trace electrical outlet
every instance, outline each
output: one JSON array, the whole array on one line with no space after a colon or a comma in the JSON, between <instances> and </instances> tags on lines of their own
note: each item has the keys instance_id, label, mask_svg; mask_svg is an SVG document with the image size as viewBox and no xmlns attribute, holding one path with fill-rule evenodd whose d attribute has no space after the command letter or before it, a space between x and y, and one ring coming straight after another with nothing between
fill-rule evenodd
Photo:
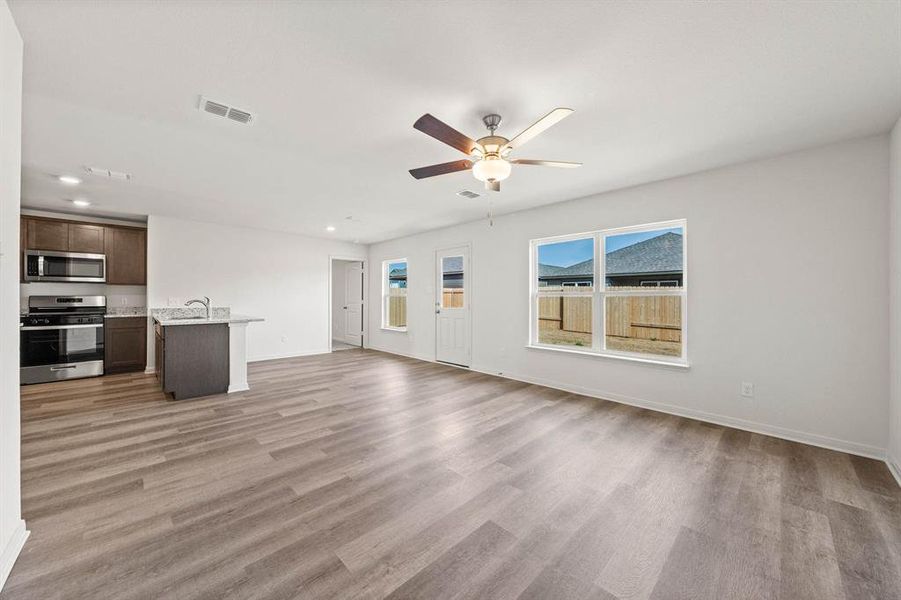
<instances>
[{"instance_id":1,"label":"electrical outlet","mask_svg":"<svg viewBox=\"0 0 901 600\"><path fill-rule=\"evenodd\" d=\"M286 335L282 335L281 337L281 341L282 343L286 343L288 341L288 337Z\"/></svg>"},{"instance_id":2,"label":"electrical outlet","mask_svg":"<svg viewBox=\"0 0 901 600\"><path fill-rule=\"evenodd\" d=\"M750 398L754 396L754 388L753 383L747 382L742 382L740 390L741 396L745 397Z\"/></svg>"}]
</instances>

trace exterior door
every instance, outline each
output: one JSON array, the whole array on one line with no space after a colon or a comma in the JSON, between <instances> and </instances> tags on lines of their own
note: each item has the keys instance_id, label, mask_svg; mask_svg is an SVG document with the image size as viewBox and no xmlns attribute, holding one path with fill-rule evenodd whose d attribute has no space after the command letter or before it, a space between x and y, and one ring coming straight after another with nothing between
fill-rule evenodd
<instances>
[{"instance_id":1,"label":"exterior door","mask_svg":"<svg viewBox=\"0 0 901 600\"><path fill-rule=\"evenodd\" d=\"M363 272L362 263L354 262L346 264L345 269L344 329L344 341L349 344L362 347L363 329Z\"/></svg>"},{"instance_id":2,"label":"exterior door","mask_svg":"<svg viewBox=\"0 0 901 600\"><path fill-rule=\"evenodd\" d=\"M467 245L438 251L436 269L437 276L436 321L436 357L438 361L464 366L470 366L471 350L470 301L470 251Z\"/></svg>"}]
</instances>

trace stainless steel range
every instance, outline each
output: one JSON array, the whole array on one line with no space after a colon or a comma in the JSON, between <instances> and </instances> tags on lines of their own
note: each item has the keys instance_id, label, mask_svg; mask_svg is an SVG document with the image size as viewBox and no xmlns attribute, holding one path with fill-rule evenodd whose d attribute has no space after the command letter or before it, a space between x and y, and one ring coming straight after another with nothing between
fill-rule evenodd
<instances>
[{"instance_id":1,"label":"stainless steel range","mask_svg":"<svg viewBox=\"0 0 901 600\"><path fill-rule=\"evenodd\" d=\"M28 302L29 310L27 315L21 317L20 330L21 345L20 360L21 384L28 384L103 375L104 354L104 315L106 311L106 296L30 296Z\"/></svg>"}]
</instances>

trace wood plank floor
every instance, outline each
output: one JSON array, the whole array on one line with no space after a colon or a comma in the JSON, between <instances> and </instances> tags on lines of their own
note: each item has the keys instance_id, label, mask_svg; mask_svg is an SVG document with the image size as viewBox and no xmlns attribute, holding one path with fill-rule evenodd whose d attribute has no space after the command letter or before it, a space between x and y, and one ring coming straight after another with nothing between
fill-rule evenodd
<instances>
[{"instance_id":1,"label":"wood plank floor","mask_svg":"<svg viewBox=\"0 0 901 600\"><path fill-rule=\"evenodd\" d=\"M164 400L152 376L125 375L23 388L23 512L32 533L0 599L272 598L535 599L615 598L758 599L901 598L901 493L883 463L467 371L370 351L352 350L320 356L252 364L250 392L176 402Z\"/></svg>"}]
</instances>

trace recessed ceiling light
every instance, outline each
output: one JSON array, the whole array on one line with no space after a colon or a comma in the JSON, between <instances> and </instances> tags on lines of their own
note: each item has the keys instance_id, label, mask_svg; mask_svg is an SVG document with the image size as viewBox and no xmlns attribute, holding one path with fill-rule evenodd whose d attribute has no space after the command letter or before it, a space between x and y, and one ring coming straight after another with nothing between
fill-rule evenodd
<instances>
[{"instance_id":1,"label":"recessed ceiling light","mask_svg":"<svg viewBox=\"0 0 901 600\"><path fill-rule=\"evenodd\" d=\"M64 184L69 185L77 185L81 183L81 179L73 176L64 175L58 177L59 181Z\"/></svg>"},{"instance_id":2,"label":"recessed ceiling light","mask_svg":"<svg viewBox=\"0 0 901 600\"><path fill-rule=\"evenodd\" d=\"M87 200L83 199L75 199L71 201L75 206L80 207L87 207L91 205L91 202Z\"/></svg>"},{"instance_id":3,"label":"recessed ceiling light","mask_svg":"<svg viewBox=\"0 0 901 600\"><path fill-rule=\"evenodd\" d=\"M331 232L333 232L337 229L333 226L330 225L326 227L326 231Z\"/></svg>"}]
</instances>

